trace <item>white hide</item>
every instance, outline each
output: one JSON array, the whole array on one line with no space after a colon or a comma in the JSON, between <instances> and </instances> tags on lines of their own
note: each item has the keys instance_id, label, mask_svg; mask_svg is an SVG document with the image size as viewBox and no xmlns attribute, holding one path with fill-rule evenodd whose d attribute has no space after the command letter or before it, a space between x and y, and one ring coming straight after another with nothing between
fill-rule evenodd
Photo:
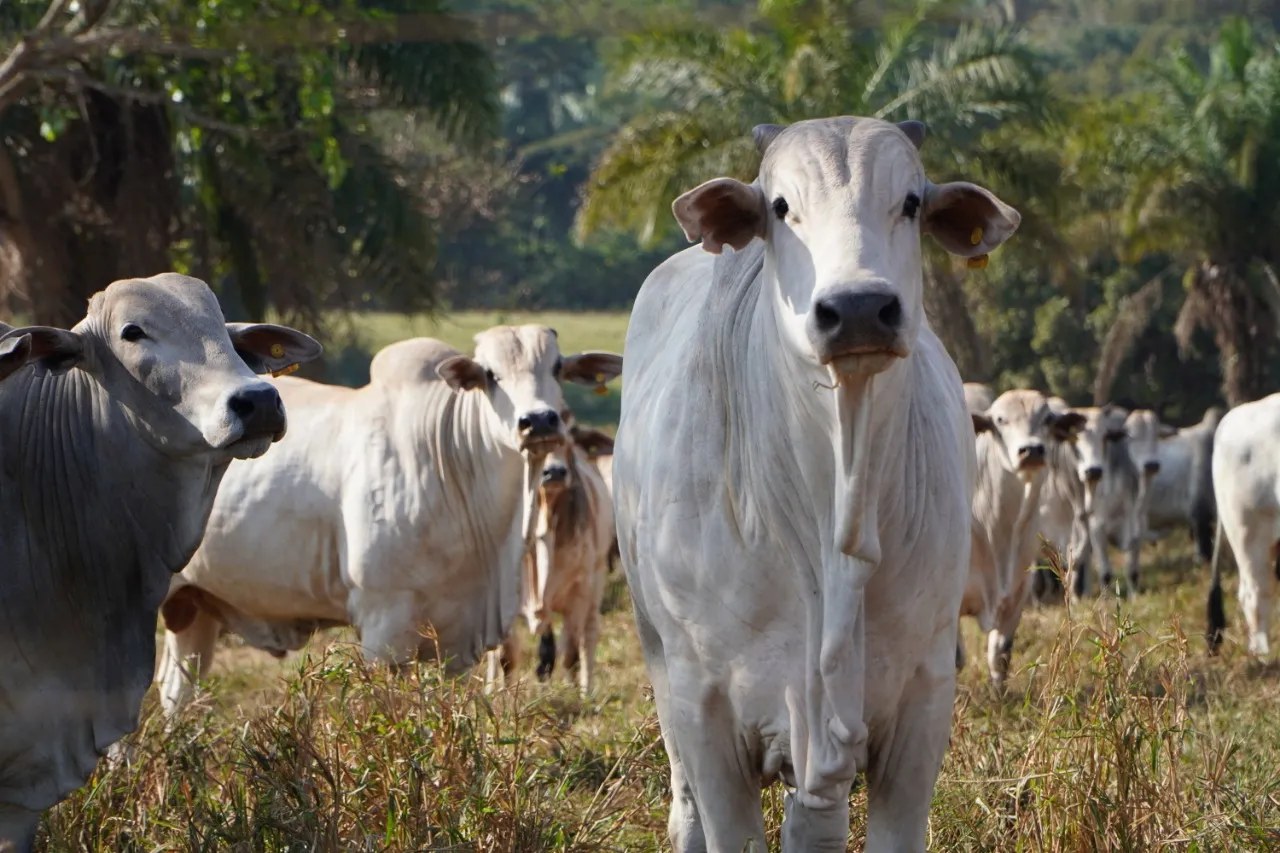
<instances>
[{"instance_id":1,"label":"white hide","mask_svg":"<svg viewBox=\"0 0 1280 853\"><path fill-rule=\"evenodd\" d=\"M1213 487L1221 529L1230 545L1239 568L1238 598L1246 620L1249 653L1256 655L1269 655L1269 627L1276 586L1277 545L1280 541L1280 447L1274 438L1280 433L1280 394L1274 394L1260 400L1243 404L1226 413L1217 428L1212 454Z\"/></svg>"}]
</instances>

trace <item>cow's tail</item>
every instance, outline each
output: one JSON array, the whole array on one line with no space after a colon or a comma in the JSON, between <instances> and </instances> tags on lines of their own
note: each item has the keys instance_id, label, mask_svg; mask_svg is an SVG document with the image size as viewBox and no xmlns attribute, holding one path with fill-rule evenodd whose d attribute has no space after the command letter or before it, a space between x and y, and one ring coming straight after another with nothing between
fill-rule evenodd
<instances>
[{"instance_id":1,"label":"cow's tail","mask_svg":"<svg viewBox=\"0 0 1280 853\"><path fill-rule=\"evenodd\" d=\"M1207 621L1206 638L1210 655L1216 655L1221 644L1226 624L1226 619L1221 584L1221 562L1222 524L1220 517L1216 520L1211 565L1211 585L1207 602Z\"/></svg>"}]
</instances>

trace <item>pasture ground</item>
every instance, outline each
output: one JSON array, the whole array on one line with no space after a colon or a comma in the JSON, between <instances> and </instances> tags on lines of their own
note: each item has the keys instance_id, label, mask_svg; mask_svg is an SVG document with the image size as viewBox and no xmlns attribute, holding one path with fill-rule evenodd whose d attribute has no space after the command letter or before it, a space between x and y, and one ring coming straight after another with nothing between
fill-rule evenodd
<instances>
[{"instance_id":1,"label":"pasture ground","mask_svg":"<svg viewBox=\"0 0 1280 853\"><path fill-rule=\"evenodd\" d=\"M99 771L91 783L54 811L42 832L47 850L336 851L643 851L663 849L668 790L664 752L621 577L615 579L602 643L600 687L591 699L581 700L558 672L552 684L537 684L527 659L524 680L489 700L482 692L479 672L451 681L430 665L401 680L354 660L346 633L328 634L281 662L227 639L201 698L167 734L150 696L129 764ZM931 812L930 849L942 851L1231 851L1280 849L1280 667L1248 658L1240 644L1240 615L1231 598L1229 635L1221 658L1206 658L1202 636L1206 573L1193 565L1187 537L1179 531L1150 550L1146 563L1151 591L1128 603L1107 596L1081 607L1032 609L1022 624L1009 691L997 696L987 684L976 626L964 628L971 660L960 679L952 739ZM764 793L772 849L776 849L783 801L777 787ZM860 788L853 795L851 850L861 850L866 799Z\"/></svg>"},{"instance_id":2,"label":"pasture ground","mask_svg":"<svg viewBox=\"0 0 1280 853\"><path fill-rule=\"evenodd\" d=\"M664 752L622 578L616 577L604 622L598 690L584 701L559 673L550 684L538 684L527 659L522 680L490 699L483 694L479 673L448 680L432 665L399 679L355 659L349 631L321 635L304 651L280 662L224 637L217 665L198 700L167 733L150 694L128 763L101 770L87 786L53 811L41 830L42 848L49 851L645 851L664 848L669 793ZM1194 564L1187 535L1177 531L1143 555L1149 592L1129 603L1107 596L1070 609L1058 607L1028 611L1018 637L1010 688L999 696L987 685L983 641L973 624L964 625L970 663L959 679L952 740L931 810L930 849L941 851L1232 851L1280 849L1280 665L1252 660L1243 652L1233 570L1227 573L1230 628L1221 658L1207 658L1202 636L1207 572ZM499 322L541 321L557 328L564 351L622 348L626 315L524 315L487 312L455 315L441 323L389 315L362 315L356 324L371 350L412 334L438 336L467 352L473 333ZM861 850L867 796L860 788L853 793L851 850ZM579 394L583 404L613 402L590 413L592 422L607 424L616 419L616 382L609 397ZM774 850L783 810L780 788L763 795Z\"/></svg>"}]
</instances>

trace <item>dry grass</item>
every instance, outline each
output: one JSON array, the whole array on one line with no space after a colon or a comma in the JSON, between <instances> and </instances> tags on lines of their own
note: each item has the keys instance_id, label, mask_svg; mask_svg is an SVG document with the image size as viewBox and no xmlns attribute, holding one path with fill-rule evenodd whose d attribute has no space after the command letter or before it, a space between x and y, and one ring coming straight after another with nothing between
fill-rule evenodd
<instances>
[{"instance_id":1,"label":"dry grass","mask_svg":"<svg viewBox=\"0 0 1280 853\"><path fill-rule=\"evenodd\" d=\"M230 644L206 691L169 734L149 709L130 765L103 771L47 820L47 850L218 850L241 851L456 850L535 851L654 850L663 845L668 794L665 760L629 614L625 607L606 614L599 690L582 701L563 679L541 686L530 678L489 702L475 679L445 680L430 666L403 680L354 660L348 643L329 637L283 663ZM952 741L931 814L930 849L950 851L1231 851L1280 849L1280 727L1274 720L1280 694L1280 667L1250 660L1237 644L1239 617L1234 614L1222 658L1208 659L1201 636L1206 579L1193 567L1185 536L1178 534L1148 557L1151 592L1130 604L1105 598L1073 611L1053 607L1028 613L1020 633L1009 691L1000 697L987 686L974 627L965 629L972 661L961 677ZM766 795L768 823L776 846L782 799L775 788ZM860 849L866 796L856 791L851 849Z\"/></svg>"}]
</instances>

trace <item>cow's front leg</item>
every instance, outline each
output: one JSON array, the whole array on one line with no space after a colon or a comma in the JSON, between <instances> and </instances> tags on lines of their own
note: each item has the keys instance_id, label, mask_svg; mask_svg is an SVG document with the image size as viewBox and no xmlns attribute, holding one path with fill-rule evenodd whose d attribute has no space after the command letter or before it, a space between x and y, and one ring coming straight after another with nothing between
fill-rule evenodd
<instances>
[{"instance_id":1,"label":"cow's front leg","mask_svg":"<svg viewBox=\"0 0 1280 853\"><path fill-rule=\"evenodd\" d=\"M784 822L782 828L782 853L803 853L807 851L841 853L847 849L849 829L849 815L848 790L832 807L820 809L807 807L793 791L786 794Z\"/></svg>"},{"instance_id":2,"label":"cow's front leg","mask_svg":"<svg viewBox=\"0 0 1280 853\"><path fill-rule=\"evenodd\" d=\"M950 637L938 643L927 668L922 670L908 685L889 730L873 734L867 779L868 791L868 817L865 853L924 853L928 813L937 778L948 743L955 691L955 676L951 658Z\"/></svg>"},{"instance_id":3,"label":"cow's front leg","mask_svg":"<svg viewBox=\"0 0 1280 853\"><path fill-rule=\"evenodd\" d=\"M1138 595L1141 591L1140 564L1140 557L1142 538L1139 534L1131 537L1126 549L1126 586L1127 594L1132 597Z\"/></svg>"},{"instance_id":4,"label":"cow's front leg","mask_svg":"<svg viewBox=\"0 0 1280 853\"><path fill-rule=\"evenodd\" d=\"M33 849L40 814L22 808L0 805L0 853L30 853Z\"/></svg>"},{"instance_id":5,"label":"cow's front leg","mask_svg":"<svg viewBox=\"0 0 1280 853\"><path fill-rule=\"evenodd\" d=\"M743 752L744 743L727 696L716 687L700 685L699 680L680 682L673 678L672 692L667 719L660 718L666 739L674 742L679 758L679 769L673 764L672 782L674 795L671 819L672 839L677 852L740 853L745 850L766 850L761 795L761 779L750 775L751 757Z\"/></svg>"},{"instance_id":6,"label":"cow's front leg","mask_svg":"<svg viewBox=\"0 0 1280 853\"><path fill-rule=\"evenodd\" d=\"M1105 594L1112 589L1113 572L1108 549L1108 534L1106 526L1107 520L1096 516L1090 518L1090 538L1094 557L1097 563L1097 570L1100 588L1098 593Z\"/></svg>"},{"instance_id":7,"label":"cow's front leg","mask_svg":"<svg viewBox=\"0 0 1280 853\"><path fill-rule=\"evenodd\" d=\"M351 621L360 633L362 655L368 660L385 662L398 672L406 665L417 659L425 638L416 618L417 607L414 596L403 592L373 593L358 589L351 594Z\"/></svg>"}]
</instances>

